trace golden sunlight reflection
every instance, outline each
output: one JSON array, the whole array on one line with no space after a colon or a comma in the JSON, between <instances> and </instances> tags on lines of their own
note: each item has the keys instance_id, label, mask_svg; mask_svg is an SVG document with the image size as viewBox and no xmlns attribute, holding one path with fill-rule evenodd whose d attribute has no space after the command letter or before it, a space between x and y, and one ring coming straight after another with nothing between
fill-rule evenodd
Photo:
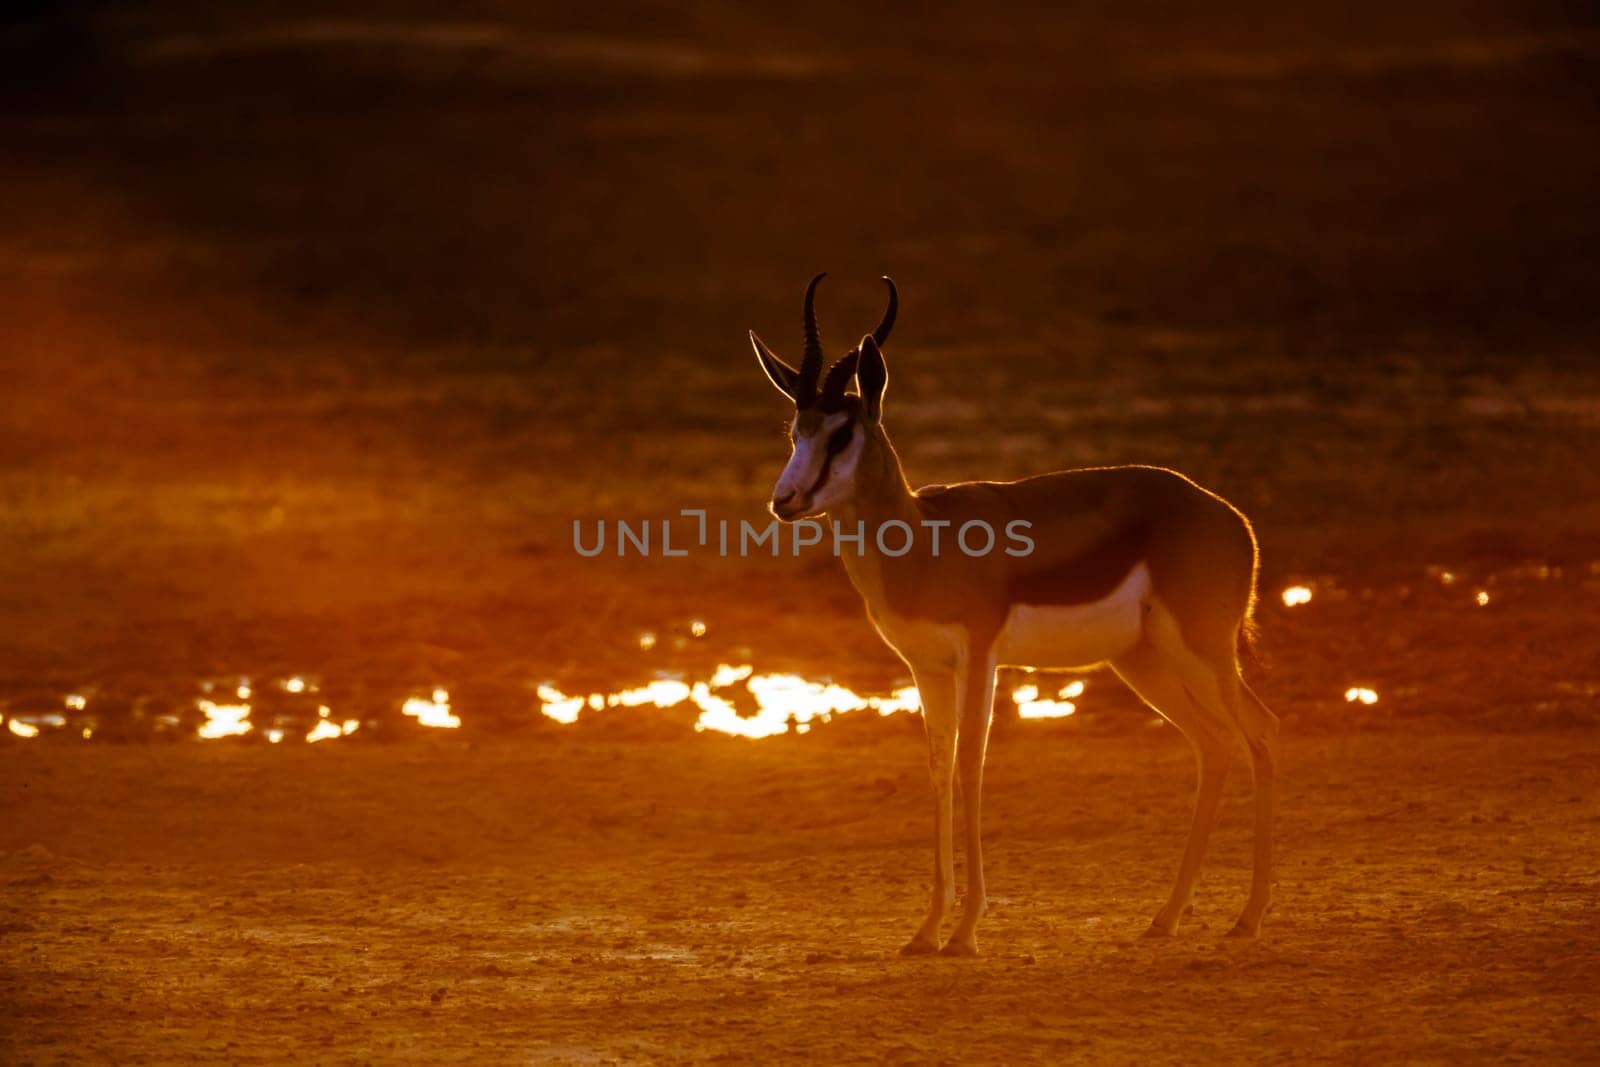
<instances>
[{"instance_id":1,"label":"golden sunlight reflection","mask_svg":"<svg viewBox=\"0 0 1600 1067\"><path fill-rule=\"evenodd\" d=\"M235 692L239 700L249 700L252 694L252 689L248 680L241 680Z\"/></svg>"},{"instance_id":2,"label":"golden sunlight reflection","mask_svg":"<svg viewBox=\"0 0 1600 1067\"><path fill-rule=\"evenodd\" d=\"M1071 700L1081 695L1086 687L1085 682L1080 679L1068 683L1059 690L1055 699L1041 698L1039 687L1031 682L1012 689L1011 695L1018 708L1019 716L1024 719L1039 719L1062 718L1075 714L1076 706Z\"/></svg>"},{"instance_id":3,"label":"golden sunlight reflection","mask_svg":"<svg viewBox=\"0 0 1600 1067\"><path fill-rule=\"evenodd\" d=\"M797 733L809 732L813 720L826 722L836 715L869 707L882 715L918 710L921 704L914 686L897 689L888 697L863 697L836 683L813 682L795 674L755 675L750 665L735 666L722 663L714 674L711 686L699 682L691 689L691 698L702 710L694 729L750 738L764 738L787 732L792 724ZM711 693L711 687L724 688L742 679L757 706L755 715L741 715L732 703Z\"/></svg>"},{"instance_id":4,"label":"golden sunlight reflection","mask_svg":"<svg viewBox=\"0 0 1600 1067\"><path fill-rule=\"evenodd\" d=\"M1372 705L1377 703L1379 698L1375 690L1365 687L1351 687L1345 691L1345 701L1352 703L1360 703L1364 705Z\"/></svg>"},{"instance_id":5,"label":"golden sunlight reflection","mask_svg":"<svg viewBox=\"0 0 1600 1067\"><path fill-rule=\"evenodd\" d=\"M706 623L700 620L693 620L690 624L690 634L696 638L703 637L707 631Z\"/></svg>"},{"instance_id":6,"label":"golden sunlight reflection","mask_svg":"<svg viewBox=\"0 0 1600 1067\"><path fill-rule=\"evenodd\" d=\"M75 693L67 695L64 699L64 703L67 708L78 711L84 710L87 705L87 700L85 696Z\"/></svg>"},{"instance_id":7,"label":"golden sunlight reflection","mask_svg":"<svg viewBox=\"0 0 1600 1067\"><path fill-rule=\"evenodd\" d=\"M292 677L285 680L282 687L288 692L296 694L307 692L307 684L304 679L297 677Z\"/></svg>"},{"instance_id":8,"label":"golden sunlight reflection","mask_svg":"<svg viewBox=\"0 0 1600 1067\"><path fill-rule=\"evenodd\" d=\"M437 687L431 694L432 700L426 700L414 697L406 700L401 709L403 714L416 718L421 725L429 727L453 729L461 727L461 720L450 711L448 691Z\"/></svg>"},{"instance_id":9,"label":"golden sunlight reflection","mask_svg":"<svg viewBox=\"0 0 1600 1067\"><path fill-rule=\"evenodd\" d=\"M1313 592L1310 587L1303 585L1294 585L1284 589L1281 595L1283 603L1287 606L1293 607L1309 603L1313 597Z\"/></svg>"},{"instance_id":10,"label":"golden sunlight reflection","mask_svg":"<svg viewBox=\"0 0 1600 1067\"><path fill-rule=\"evenodd\" d=\"M584 704L583 697L568 697L552 685L543 684L538 686L536 692L542 704L542 713L549 718L564 725L570 725L576 722Z\"/></svg>"},{"instance_id":11,"label":"golden sunlight reflection","mask_svg":"<svg viewBox=\"0 0 1600 1067\"><path fill-rule=\"evenodd\" d=\"M709 684L711 688L725 688L733 685L751 676L753 672L753 666L749 664L738 666L727 664L719 664L714 672Z\"/></svg>"},{"instance_id":12,"label":"golden sunlight reflection","mask_svg":"<svg viewBox=\"0 0 1600 1067\"><path fill-rule=\"evenodd\" d=\"M657 638L655 634L647 631L640 634L638 638L638 647L644 651L648 651L654 648L657 642Z\"/></svg>"},{"instance_id":13,"label":"golden sunlight reflection","mask_svg":"<svg viewBox=\"0 0 1600 1067\"><path fill-rule=\"evenodd\" d=\"M8 719L6 723L9 732L16 736L23 738L35 738L39 733L39 728L34 724L21 721L13 717Z\"/></svg>"},{"instance_id":14,"label":"golden sunlight reflection","mask_svg":"<svg viewBox=\"0 0 1600 1067\"><path fill-rule=\"evenodd\" d=\"M250 710L249 704L219 704L206 699L196 701L197 706L205 715L207 720L199 729L199 736L204 739L216 739L232 736L242 736L253 728L247 720Z\"/></svg>"},{"instance_id":15,"label":"golden sunlight reflection","mask_svg":"<svg viewBox=\"0 0 1600 1067\"><path fill-rule=\"evenodd\" d=\"M1476 603L1480 606L1487 606L1490 601L1490 594L1485 590L1478 590L1475 595Z\"/></svg>"},{"instance_id":16,"label":"golden sunlight reflection","mask_svg":"<svg viewBox=\"0 0 1600 1067\"><path fill-rule=\"evenodd\" d=\"M668 680L656 680L642 687L624 690L609 695L605 700L605 705L614 707L619 706L634 707L649 704L664 708L671 707L689 698L692 692L689 686L680 681Z\"/></svg>"},{"instance_id":17,"label":"golden sunlight reflection","mask_svg":"<svg viewBox=\"0 0 1600 1067\"><path fill-rule=\"evenodd\" d=\"M313 743L341 737L344 733L340 726L326 719L320 719L305 737L306 742Z\"/></svg>"}]
</instances>

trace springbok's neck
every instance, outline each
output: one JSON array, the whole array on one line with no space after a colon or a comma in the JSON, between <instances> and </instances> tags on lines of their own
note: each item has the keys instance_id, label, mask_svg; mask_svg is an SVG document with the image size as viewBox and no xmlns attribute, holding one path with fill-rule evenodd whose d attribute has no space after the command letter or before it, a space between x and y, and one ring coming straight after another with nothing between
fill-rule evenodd
<instances>
[{"instance_id":1,"label":"springbok's neck","mask_svg":"<svg viewBox=\"0 0 1600 1067\"><path fill-rule=\"evenodd\" d=\"M853 528L858 520L864 520L870 530L887 521L898 519L915 526L919 515L913 493L905 478L898 455L885 433L866 450L857 469L854 494L850 501L840 509L839 517L843 525ZM867 540L869 553L874 539L869 533Z\"/></svg>"}]
</instances>

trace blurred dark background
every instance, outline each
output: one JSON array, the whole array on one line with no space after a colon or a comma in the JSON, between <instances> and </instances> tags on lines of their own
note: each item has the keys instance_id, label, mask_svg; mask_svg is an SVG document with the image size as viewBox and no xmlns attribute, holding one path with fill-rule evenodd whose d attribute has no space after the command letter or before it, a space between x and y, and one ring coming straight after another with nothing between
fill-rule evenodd
<instances>
[{"instance_id":1,"label":"blurred dark background","mask_svg":"<svg viewBox=\"0 0 1600 1067\"><path fill-rule=\"evenodd\" d=\"M1556 672L1595 670L1593 654L1565 639L1588 600L1492 620L1401 611L1394 598L1431 564L1490 578L1534 558L1579 576L1600 553L1593 458L1600 443L1600 12L1586 4L1062 5L1016 11L974 4L689 4L14 4L0 40L0 612L4 681L14 691L293 671L421 684L486 675L595 684L742 655L771 666L893 677L835 561L575 560L571 519L663 517L689 505L756 520L783 459L782 404L756 371L743 331L794 352L804 280L823 269L822 324L835 355L878 319L881 272L895 275L905 299L891 357L890 421L915 482L1015 476L1067 465L1139 461L1178 466L1241 504L1261 529L1268 582L1318 575L1367 606L1268 638L1308 701L1338 690L1353 658L1392 679L1467 671L1509 624L1561 659ZM636 648L642 630L670 636L647 663Z\"/></svg>"}]
</instances>

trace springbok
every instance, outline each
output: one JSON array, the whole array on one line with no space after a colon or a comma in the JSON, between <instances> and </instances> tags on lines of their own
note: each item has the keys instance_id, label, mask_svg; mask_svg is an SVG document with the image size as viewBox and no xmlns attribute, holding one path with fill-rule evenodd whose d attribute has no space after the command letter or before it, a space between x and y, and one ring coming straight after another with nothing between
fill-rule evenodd
<instances>
[{"instance_id":1,"label":"springbok","mask_svg":"<svg viewBox=\"0 0 1600 1067\"><path fill-rule=\"evenodd\" d=\"M974 482L910 489L882 421L887 372L881 349L895 322L898 292L888 276L889 305L880 325L823 376L823 351L813 302L821 273L808 284L804 301L805 347L798 371L784 362L752 332L749 339L768 378L794 405L791 457L776 484L769 508L783 522L829 513L840 530L869 531L840 555L876 629L910 668L921 697L935 803L935 866L931 908L902 954L934 954L943 918L955 902L952 829L953 772L959 768L964 811L967 888L959 923L941 951L948 956L976 954L975 928L986 909L980 826L981 785L998 666L1068 669L1104 663L1191 742L1199 768L1194 816L1173 889L1145 936L1171 936L1189 903L1239 739L1249 751L1254 777L1254 853L1251 892L1232 934L1254 936L1269 905L1277 718L1241 679L1236 650L1251 636L1258 554L1253 530L1241 511L1177 472L1145 465L1066 470L1008 482ZM990 549L995 529L1024 530L1033 550L968 553L963 529L987 526ZM889 548L872 532L896 523Z\"/></svg>"}]
</instances>

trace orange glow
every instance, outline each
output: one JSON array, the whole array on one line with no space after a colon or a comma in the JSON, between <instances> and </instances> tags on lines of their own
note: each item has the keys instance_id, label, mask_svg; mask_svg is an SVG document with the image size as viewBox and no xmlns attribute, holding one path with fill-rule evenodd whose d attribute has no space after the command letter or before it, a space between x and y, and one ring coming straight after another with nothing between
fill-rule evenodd
<instances>
[{"instance_id":1,"label":"orange glow","mask_svg":"<svg viewBox=\"0 0 1600 1067\"><path fill-rule=\"evenodd\" d=\"M638 647L644 651L648 651L654 648L658 642L655 633L646 631L648 632L641 633L638 639Z\"/></svg>"},{"instance_id":2,"label":"orange glow","mask_svg":"<svg viewBox=\"0 0 1600 1067\"><path fill-rule=\"evenodd\" d=\"M751 676L753 672L753 666L748 664L742 665L737 667L729 664L719 664L714 672L709 684L711 688L724 688L730 686Z\"/></svg>"},{"instance_id":3,"label":"orange glow","mask_svg":"<svg viewBox=\"0 0 1600 1067\"><path fill-rule=\"evenodd\" d=\"M1011 697L1018 707L1019 716L1024 719L1044 719L1069 717L1076 712L1076 706L1071 699L1081 695L1085 688L1083 680L1075 680L1060 688L1056 699L1041 699L1038 685L1030 683L1019 686L1012 690Z\"/></svg>"},{"instance_id":4,"label":"orange glow","mask_svg":"<svg viewBox=\"0 0 1600 1067\"><path fill-rule=\"evenodd\" d=\"M325 719L317 721L314 727L305 737L305 742L314 743L343 736L342 732L339 726Z\"/></svg>"},{"instance_id":5,"label":"orange glow","mask_svg":"<svg viewBox=\"0 0 1600 1067\"><path fill-rule=\"evenodd\" d=\"M1485 590L1478 590L1475 596L1476 602L1479 606L1487 606L1490 601L1490 594Z\"/></svg>"},{"instance_id":6,"label":"orange glow","mask_svg":"<svg viewBox=\"0 0 1600 1067\"><path fill-rule=\"evenodd\" d=\"M39 733L39 728L34 724L21 721L15 718L9 718L6 724L10 732L14 735L23 738L35 738Z\"/></svg>"},{"instance_id":7,"label":"orange glow","mask_svg":"<svg viewBox=\"0 0 1600 1067\"><path fill-rule=\"evenodd\" d=\"M720 665L713 681L747 678L746 687L757 703L757 714L741 717L731 703L714 696L702 684L695 687L693 698L703 711L695 726L696 731L711 731L752 738L770 737L787 731L792 720L797 733L808 732L813 721L827 722L835 715L866 708L874 709L882 716L920 709L920 699L914 686L898 689L887 698L863 697L845 687L832 683L814 682L794 674L755 675L751 666Z\"/></svg>"},{"instance_id":8,"label":"orange glow","mask_svg":"<svg viewBox=\"0 0 1600 1067\"><path fill-rule=\"evenodd\" d=\"M1359 702L1364 705L1372 705L1377 703L1379 699L1377 692L1371 688L1363 687L1351 687L1345 691L1345 698L1347 702L1355 703Z\"/></svg>"},{"instance_id":9,"label":"orange glow","mask_svg":"<svg viewBox=\"0 0 1600 1067\"><path fill-rule=\"evenodd\" d=\"M304 741L311 743L340 738L348 735L360 728L360 721L354 719L346 720L341 724L333 721L327 717L329 709L321 708L323 716L306 736Z\"/></svg>"},{"instance_id":10,"label":"orange glow","mask_svg":"<svg viewBox=\"0 0 1600 1067\"><path fill-rule=\"evenodd\" d=\"M1285 588L1281 595L1283 603L1290 607L1302 605L1311 602L1314 593L1310 587L1302 585L1296 585Z\"/></svg>"},{"instance_id":11,"label":"orange glow","mask_svg":"<svg viewBox=\"0 0 1600 1067\"><path fill-rule=\"evenodd\" d=\"M198 708L207 716L207 721L199 728L199 736L204 739L215 739L232 736L241 736L251 731L252 726L247 720L250 710L249 704L220 704L202 698L196 702Z\"/></svg>"},{"instance_id":12,"label":"orange glow","mask_svg":"<svg viewBox=\"0 0 1600 1067\"><path fill-rule=\"evenodd\" d=\"M707 625L702 620L693 620L690 625L690 629L691 635L697 638L702 637L707 633Z\"/></svg>"},{"instance_id":13,"label":"orange glow","mask_svg":"<svg viewBox=\"0 0 1600 1067\"><path fill-rule=\"evenodd\" d=\"M450 711L448 691L437 687L433 692L431 701L418 698L408 699L402 706L403 714L416 718L421 725L434 728L456 729L460 727L462 721Z\"/></svg>"},{"instance_id":14,"label":"orange glow","mask_svg":"<svg viewBox=\"0 0 1600 1067\"><path fill-rule=\"evenodd\" d=\"M80 711L85 709L87 705L86 697L80 694L70 694L64 698L64 703L67 708Z\"/></svg>"},{"instance_id":15,"label":"orange glow","mask_svg":"<svg viewBox=\"0 0 1600 1067\"><path fill-rule=\"evenodd\" d=\"M622 706L633 707L649 704L664 708L673 706L689 699L691 691L689 686L679 681L657 680L639 688L624 690L610 695L604 700L607 706Z\"/></svg>"},{"instance_id":16,"label":"orange glow","mask_svg":"<svg viewBox=\"0 0 1600 1067\"><path fill-rule=\"evenodd\" d=\"M568 725L575 723L584 705L584 700L580 697L568 697L553 686L545 684L539 686L536 691L542 703L542 713L547 717L561 724Z\"/></svg>"}]
</instances>

